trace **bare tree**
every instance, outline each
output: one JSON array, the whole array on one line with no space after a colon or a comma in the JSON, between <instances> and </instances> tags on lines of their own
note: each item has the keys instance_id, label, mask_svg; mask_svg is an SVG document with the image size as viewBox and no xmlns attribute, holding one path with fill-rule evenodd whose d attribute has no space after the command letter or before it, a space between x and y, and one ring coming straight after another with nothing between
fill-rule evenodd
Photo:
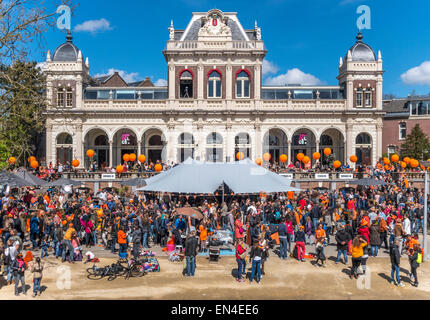
<instances>
[{"instance_id":1,"label":"bare tree","mask_svg":"<svg viewBox=\"0 0 430 320\"><path fill-rule=\"evenodd\" d=\"M50 0L53 9L48 10L46 6L46 1L42 0L0 0L0 64L8 64L15 60L23 60L27 56L30 43L35 41L39 41L43 38L43 34L51 27L56 25L57 15L56 10L57 6L62 4L71 6L73 0Z\"/></svg>"}]
</instances>

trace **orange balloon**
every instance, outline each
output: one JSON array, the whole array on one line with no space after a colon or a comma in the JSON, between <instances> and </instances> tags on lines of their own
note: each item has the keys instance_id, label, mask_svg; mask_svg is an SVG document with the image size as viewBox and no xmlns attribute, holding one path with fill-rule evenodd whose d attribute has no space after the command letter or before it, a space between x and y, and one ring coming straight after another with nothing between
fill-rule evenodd
<instances>
[{"instance_id":1,"label":"orange balloon","mask_svg":"<svg viewBox=\"0 0 430 320\"><path fill-rule=\"evenodd\" d=\"M10 157L8 160L9 164L11 165L15 164L16 160L16 158L14 157Z\"/></svg>"},{"instance_id":2,"label":"orange balloon","mask_svg":"<svg viewBox=\"0 0 430 320\"><path fill-rule=\"evenodd\" d=\"M310 158L308 156L304 156L302 160L303 163L306 164L310 162Z\"/></svg>"},{"instance_id":3,"label":"orange balloon","mask_svg":"<svg viewBox=\"0 0 430 320\"><path fill-rule=\"evenodd\" d=\"M391 169L392 168L388 165L385 165L384 167L386 171L387 169L387 171Z\"/></svg>"},{"instance_id":4,"label":"orange balloon","mask_svg":"<svg viewBox=\"0 0 430 320\"><path fill-rule=\"evenodd\" d=\"M133 153L129 155L129 160L132 162L136 161L136 154Z\"/></svg>"},{"instance_id":5,"label":"orange balloon","mask_svg":"<svg viewBox=\"0 0 430 320\"><path fill-rule=\"evenodd\" d=\"M350 158L350 161L354 163L356 163L358 159L356 155L352 155Z\"/></svg>"},{"instance_id":6,"label":"orange balloon","mask_svg":"<svg viewBox=\"0 0 430 320\"><path fill-rule=\"evenodd\" d=\"M130 155L128 154L124 154L123 156L123 160L126 162L130 161Z\"/></svg>"},{"instance_id":7,"label":"orange balloon","mask_svg":"<svg viewBox=\"0 0 430 320\"><path fill-rule=\"evenodd\" d=\"M62 220L62 224L63 226L67 224L67 221L66 220Z\"/></svg>"},{"instance_id":8,"label":"orange balloon","mask_svg":"<svg viewBox=\"0 0 430 320\"><path fill-rule=\"evenodd\" d=\"M86 151L86 153L89 158L92 158L93 157L95 153L94 150L90 149Z\"/></svg>"},{"instance_id":9,"label":"orange balloon","mask_svg":"<svg viewBox=\"0 0 430 320\"><path fill-rule=\"evenodd\" d=\"M419 163L418 160L414 159L411 159L410 161L410 165L413 169L414 168L418 167Z\"/></svg>"},{"instance_id":10,"label":"orange balloon","mask_svg":"<svg viewBox=\"0 0 430 320\"><path fill-rule=\"evenodd\" d=\"M256 162L257 165L261 166L263 162L264 161L260 158L257 158L255 162Z\"/></svg>"},{"instance_id":11,"label":"orange balloon","mask_svg":"<svg viewBox=\"0 0 430 320\"><path fill-rule=\"evenodd\" d=\"M79 160L76 159L72 161L72 166L74 167L78 167L80 163Z\"/></svg>"},{"instance_id":12,"label":"orange balloon","mask_svg":"<svg viewBox=\"0 0 430 320\"><path fill-rule=\"evenodd\" d=\"M32 161L30 165L31 167L31 168L35 169L39 167L39 165L37 161Z\"/></svg>"},{"instance_id":13,"label":"orange balloon","mask_svg":"<svg viewBox=\"0 0 430 320\"><path fill-rule=\"evenodd\" d=\"M270 153L266 153L263 155L263 159L266 161L270 161L271 157L271 154Z\"/></svg>"},{"instance_id":14,"label":"orange balloon","mask_svg":"<svg viewBox=\"0 0 430 320\"><path fill-rule=\"evenodd\" d=\"M154 167L154 168L156 172L160 172L164 169L163 168L161 164L156 164Z\"/></svg>"},{"instance_id":15,"label":"orange balloon","mask_svg":"<svg viewBox=\"0 0 430 320\"><path fill-rule=\"evenodd\" d=\"M244 158L244 153L242 152L238 152L236 155L237 160L243 160Z\"/></svg>"},{"instance_id":16,"label":"orange balloon","mask_svg":"<svg viewBox=\"0 0 430 320\"><path fill-rule=\"evenodd\" d=\"M404 157L403 160L406 164L409 164L411 160L409 157Z\"/></svg>"},{"instance_id":17,"label":"orange balloon","mask_svg":"<svg viewBox=\"0 0 430 320\"><path fill-rule=\"evenodd\" d=\"M388 158L384 157L383 162L386 166L387 165L390 164L390 160Z\"/></svg>"},{"instance_id":18,"label":"orange balloon","mask_svg":"<svg viewBox=\"0 0 430 320\"><path fill-rule=\"evenodd\" d=\"M325 148L324 151L324 155L329 156L332 152L333 151L329 148Z\"/></svg>"},{"instance_id":19,"label":"orange balloon","mask_svg":"<svg viewBox=\"0 0 430 320\"><path fill-rule=\"evenodd\" d=\"M280 162L285 163L286 162L288 158L287 155L283 154L280 156Z\"/></svg>"},{"instance_id":20,"label":"orange balloon","mask_svg":"<svg viewBox=\"0 0 430 320\"><path fill-rule=\"evenodd\" d=\"M393 154L391 157L391 161L395 162L396 164L399 160L399 156L397 154Z\"/></svg>"},{"instance_id":21,"label":"orange balloon","mask_svg":"<svg viewBox=\"0 0 430 320\"><path fill-rule=\"evenodd\" d=\"M313 159L315 160L319 160L321 158L321 154L319 152L315 152L314 154L313 152Z\"/></svg>"},{"instance_id":22,"label":"orange balloon","mask_svg":"<svg viewBox=\"0 0 430 320\"><path fill-rule=\"evenodd\" d=\"M139 155L138 160L140 161L138 162L144 163L146 159L145 155Z\"/></svg>"},{"instance_id":23,"label":"orange balloon","mask_svg":"<svg viewBox=\"0 0 430 320\"><path fill-rule=\"evenodd\" d=\"M401 167L404 168L406 168L407 164L407 163L402 161L401 163Z\"/></svg>"},{"instance_id":24,"label":"orange balloon","mask_svg":"<svg viewBox=\"0 0 430 320\"><path fill-rule=\"evenodd\" d=\"M333 162L333 165L335 169L339 168L341 166L341 162L338 160L337 160Z\"/></svg>"},{"instance_id":25,"label":"orange balloon","mask_svg":"<svg viewBox=\"0 0 430 320\"><path fill-rule=\"evenodd\" d=\"M29 161L27 162L31 164L31 162L36 161L36 158L34 156L30 156L27 160Z\"/></svg>"},{"instance_id":26,"label":"orange balloon","mask_svg":"<svg viewBox=\"0 0 430 320\"><path fill-rule=\"evenodd\" d=\"M118 165L116 168L116 172L121 173L122 173L124 169L122 165Z\"/></svg>"},{"instance_id":27,"label":"orange balloon","mask_svg":"<svg viewBox=\"0 0 430 320\"><path fill-rule=\"evenodd\" d=\"M298 153L297 155L297 159L298 161L302 161L305 156L303 153Z\"/></svg>"}]
</instances>

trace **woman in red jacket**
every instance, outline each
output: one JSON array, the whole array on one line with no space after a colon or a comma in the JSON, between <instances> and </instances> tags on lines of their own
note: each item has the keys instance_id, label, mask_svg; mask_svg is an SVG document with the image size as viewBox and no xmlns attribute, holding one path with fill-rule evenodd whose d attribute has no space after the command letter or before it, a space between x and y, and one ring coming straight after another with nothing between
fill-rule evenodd
<instances>
[{"instance_id":1,"label":"woman in red jacket","mask_svg":"<svg viewBox=\"0 0 430 320\"><path fill-rule=\"evenodd\" d=\"M362 219L360 225L360 226L358 230L358 234L362 236L366 239L367 243L370 243L369 236L369 224L367 220L366 219Z\"/></svg>"},{"instance_id":2,"label":"woman in red jacket","mask_svg":"<svg viewBox=\"0 0 430 320\"><path fill-rule=\"evenodd\" d=\"M242 278L242 274L246 274L246 249L243 242L243 238L241 238L237 240L236 251L236 258L238 266L237 278L235 279L239 282L243 282L244 281Z\"/></svg>"}]
</instances>

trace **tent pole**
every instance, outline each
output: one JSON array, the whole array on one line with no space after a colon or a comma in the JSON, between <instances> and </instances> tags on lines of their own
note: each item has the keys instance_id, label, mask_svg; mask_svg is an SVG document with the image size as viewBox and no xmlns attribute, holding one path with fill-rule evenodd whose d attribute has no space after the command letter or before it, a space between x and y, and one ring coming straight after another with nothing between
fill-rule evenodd
<instances>
[{"instance_id":1,"label":"tent pole","mask_svg":"<svg viewBox=\"0 0 430 320\"><path fill-rule=\"evenodd\" d=\"M222 203L224 203L224 182L223 180L222 189Z\"/></svg>"}]
</instances>

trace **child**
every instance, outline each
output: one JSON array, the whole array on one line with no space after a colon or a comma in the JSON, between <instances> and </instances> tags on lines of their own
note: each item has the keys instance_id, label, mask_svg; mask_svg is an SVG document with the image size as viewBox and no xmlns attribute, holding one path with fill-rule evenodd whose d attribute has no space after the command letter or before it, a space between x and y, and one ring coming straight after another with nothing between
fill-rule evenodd
<instances>
[{"instance_id":1,"label":"child","mask_svg":"<svg viewBox=\"0 0 430 320\"><path fill-rule=\"evenodd\" d=\"M36 297L38 293L41 294L40 283L41 283L43 268L44 268L44 264L41 260L41 258L37 257L36 260L31 269L31 271L33 274L33 284L34 282L33 289L33 297Z\"/></svg>"},{"instance_id":2,"label":"child","mask_svg":"<svg viewBox=\"0 0 430 320\"><path fill-rule=\"evenodd\" d=\"M315 266L319 266L326 267L325 262L326 258L324 252L324 238L319 238L316 245L316 256L317 258ZM320 265L319 262L320 260L322 264Z\"/></svg>"},{"instance_id":3,"label":"child","mask_svg":"<svg viewBox=\"0 0 430 320\"><path fill-rule=\"evenodd\" d=\"M48 254L47 252L49 245L48 236L46 235L43 239L42 245L41 249L42 248L41 258L43 259L46 255L47 258Z\"/></svg>"}]
</instances>

